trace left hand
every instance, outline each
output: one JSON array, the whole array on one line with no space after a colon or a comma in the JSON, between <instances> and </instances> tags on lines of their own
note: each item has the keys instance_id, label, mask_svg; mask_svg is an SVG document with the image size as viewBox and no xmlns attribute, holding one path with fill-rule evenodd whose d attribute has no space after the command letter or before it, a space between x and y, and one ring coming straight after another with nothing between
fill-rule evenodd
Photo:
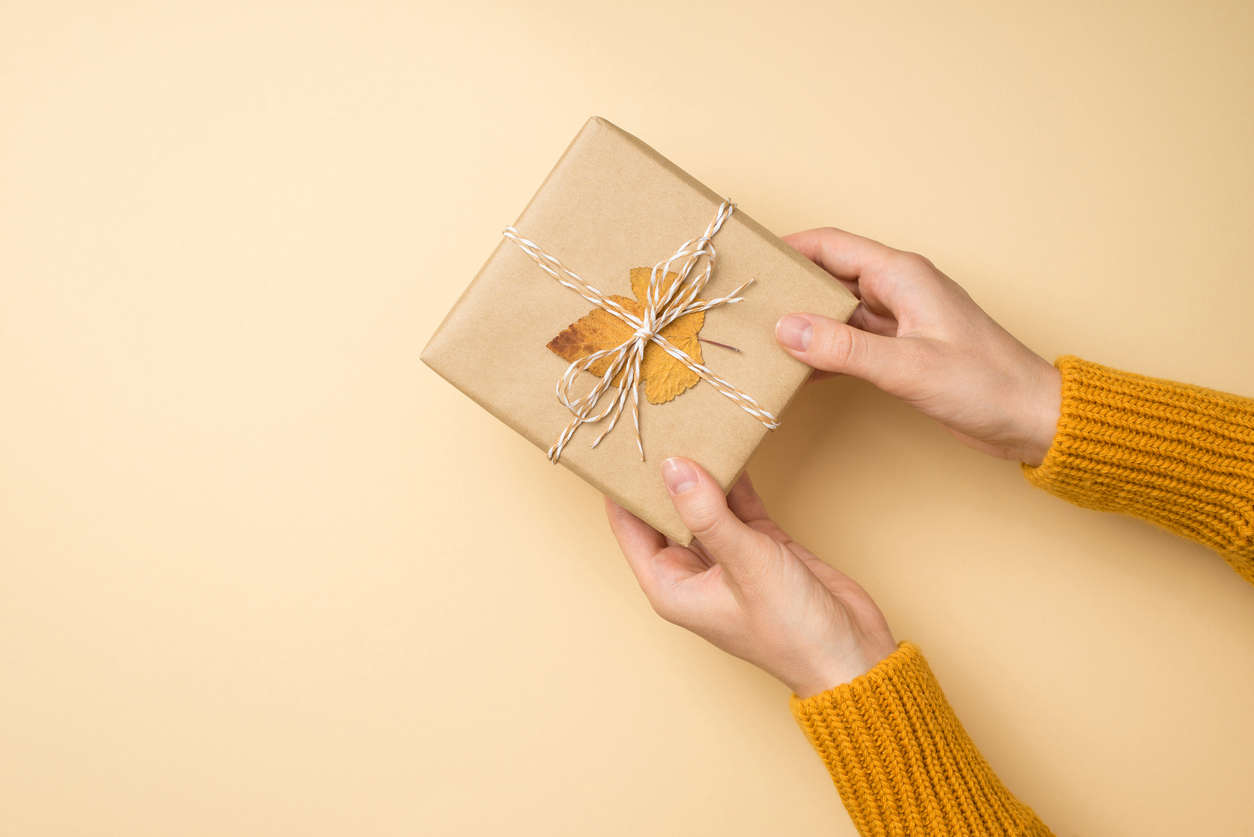
<instances>
[{"instance_id":1,"label":"left hand","mask_svg":"<svg viewBox=\"0 0 1254 837\"><path fill-rule=\"evenodd\" d=\"M612 530L648 600L660 616L699 635L716 646L767 671L803 698L820 693L866 673L897 647L881 611L858 584L797 543L769 518L764 505L745 474L725 497L711 476L692 461L675 457L663 463L663 477L681 519L697 538L692 547L680 547L607 498L606 508Z\"/></svg>"},{"instance_id":2,"label":"left hand","mask_svg":"<svg viewBox=\"0 0 1254 837\"><path fill-rule=\"evenodd\" d=\"M816 369L860 377L936 419L965 444L992 455L1039 467L1050 447L1058 424L1061 399L1061 372L1023 344L981 309L963 289L926 259L832 227L789 235L783 240L820 266L859 297L860 304L846 323L816 314L798 313L782 317L776 328L777 339L792 356Z\"/></svg>"}]
</instances>

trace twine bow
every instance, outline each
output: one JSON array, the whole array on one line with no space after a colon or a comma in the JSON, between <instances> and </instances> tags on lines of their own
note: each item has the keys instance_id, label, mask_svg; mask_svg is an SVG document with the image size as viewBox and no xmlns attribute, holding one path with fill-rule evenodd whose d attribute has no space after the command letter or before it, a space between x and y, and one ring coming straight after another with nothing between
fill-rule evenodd
<instances>
[{"instance_id":1,"label":"twine bow","mask_svg":"<svg viewBox=\"0 0 1254 837\"><path fill-rule=\"evenodd\" d=\"M646 346L652 341L769 429L780 426L777 418L754 400L662 337L660 332L682 316L742 301L741 293L755 280L749 280L724 297L694 301L710 280L717 259L712 239L732 214L735 206L725 200L703 234L684 243L669 257L653 266L642 314L638 317L581 278L533 241L522 236L515 227L508 227L503 234L557 281L634 328L631 338L612 348L598 351L570 363L556 384L557 398L574 416L548 451L548 458L555 463L580 426L609 419L609 423L592 444L594 448L613 430L630 399L638 449L644 460L639 418L639 390L641 365ZM571 393L579 374L603 358L608 358L608 366L595 385L583 395L575 398ZM621 372L617 394L598 410L598 404ZM664 289L664 279L675 265L676 280Z\"/></svg>"}]
</instances>

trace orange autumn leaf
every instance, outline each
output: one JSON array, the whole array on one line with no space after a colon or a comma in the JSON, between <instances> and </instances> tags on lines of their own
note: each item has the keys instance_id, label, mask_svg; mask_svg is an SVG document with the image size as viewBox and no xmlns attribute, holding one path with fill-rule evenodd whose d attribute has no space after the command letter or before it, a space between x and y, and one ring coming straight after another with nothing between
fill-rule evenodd
<instances>
[{"instance_id":1,"label":"orange autumn leaf","mask_svg":"<svg viewBox=\"0 0 1254 837\"><path fill-rule=\"evenodd\" d=\"M599 307L566 328L547 344L547 348L570 363L602 350L610 349L630 340L635 330L616 316ZM655 343L649 342L644 351L640 374L647 400L653 404L666 403L699 382L699 376ZM698 363L703 362L698 336L704 322L704 311L682 316L659 332L662 337ZM627 311L638 317L642 315L651 272L649 267L630 269L631 286L636 299L615 295L611 297ZM588 371L600 377L608 370L609 358L603 358L591 364ZM663 277L667 287L678 277L672 272ZM621 372L612 382L618 386L622 376Z\"/></svg>"}]
</instances>

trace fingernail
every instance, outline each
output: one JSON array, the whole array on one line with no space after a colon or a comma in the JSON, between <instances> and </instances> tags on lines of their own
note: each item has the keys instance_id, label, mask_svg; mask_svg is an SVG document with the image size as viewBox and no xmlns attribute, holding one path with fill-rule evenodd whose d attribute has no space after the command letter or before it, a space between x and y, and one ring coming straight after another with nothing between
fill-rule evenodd
<instances>
[{"instance_id":1,"label":"fingernail","mask_svg":"<svg viewBox=\"0 0 1254 837\"><path fill-rule=\"evenodd\" d=\"M683 494L693 488L697 482L697 476L692 466L682 459L671 458L664 461L662 468L663 480L669 492L673 495Z\"/></svg>"},{"instance_id":2,"label":"fingernail","mask_svg":"<svg viewBox=\"0 0 1254 837\"><path fill-rule=\"evenodd\" d=\"M786 347L799 351L805 351L809 348L813 331L813 326L807 318L796 314L790 314L780 319L776 326L776 336L778 341Z\"/></svg>"}]
</instances>

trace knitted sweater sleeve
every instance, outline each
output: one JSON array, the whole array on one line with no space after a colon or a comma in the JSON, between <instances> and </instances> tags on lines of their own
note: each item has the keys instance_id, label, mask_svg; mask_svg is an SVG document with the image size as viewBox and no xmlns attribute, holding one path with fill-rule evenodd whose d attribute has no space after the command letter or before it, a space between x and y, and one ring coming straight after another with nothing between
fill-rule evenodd
<instances>
[{"instance_id":1,"label":"knitted sweater sleeve","mask_svg":"<svg viewBox=\"0 0 1254 837\"><path fill-rule=\"evenodd\" d=\"M1083 507L1130 513L1218 551L1239 574L1254 584L1254 400L1212 390L1118 371L1074 357L1063 357L1056 363L1062 374L1061 414L1053 444L1039 467L1023 466L1030 482ZM967 736L917 647L906 642L865 676L821 694L792 701L793 715L825 763L856 828L864 835L1049 835L1047 827L1002 784Z\"/></svg>"},{"instance_id":2,"label":"knitted sweater sleeve","mask_svg":"<svg viewBox=\"0 0 1254 837\"><path fill-rule=\"evenodd\" d=\"M1062 374L1061 414L1054 441L1040 467L1023 466L1029 481L1082 507L1130 513L1214 549L1245 579L1254 584L1254 400L1198 387L1118 371L1073 357L1061 357L1056 364Z\"/></svg>"},{"instance_id":3,"label":"knitted sweater sleeve","mask_svg":"<svg viewBox=\"0 0 1254 837\"><path fill-rule=\"evenodd\" d=\"M792 697L793 715L828 768L842 801L861 835L1010 835L1033 837L1052 834L1027 805L1019 801L999 780L965 732L920 651L906 642L862 677L823 693L803 699Z\"/></svg>"}]
</instances>

